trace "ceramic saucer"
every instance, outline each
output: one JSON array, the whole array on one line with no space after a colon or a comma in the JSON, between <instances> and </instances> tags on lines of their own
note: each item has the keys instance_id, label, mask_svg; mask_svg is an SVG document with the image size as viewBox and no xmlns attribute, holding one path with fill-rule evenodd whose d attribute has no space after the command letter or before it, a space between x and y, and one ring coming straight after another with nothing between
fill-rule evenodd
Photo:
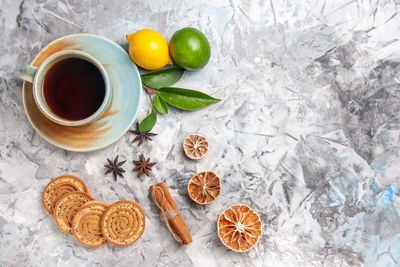
<instances>
[{"instance_id":1,"label":"ceramic saucer","mask_svg":"<svg viewBox=\"0 0 400 267\"><path fill-rule=\"evenodd\" d=\"M44 116L37 107L33 98L32 88L32 84L27 82L23 82L23 101L25 110L28 118L34 129L46 140L54 145L67 150L80 152L87 151L91 151L103 148L111 144L120 138L130 128L136 117L140 103L141 95L141 82L140 75L136 66L131 60L128 54L117 44L105 38L99 36L88 34L72 34L61 38L54 41L45 47L34 59L31 64L38 67L48 56L58 51L70 49L83 51L95 57L104 66L109 77L112 90L112 98L110 106L103 116L98 120L92 124L81 126L64 126L56 124L51 121Z\"/></svg>"}]
</instances>

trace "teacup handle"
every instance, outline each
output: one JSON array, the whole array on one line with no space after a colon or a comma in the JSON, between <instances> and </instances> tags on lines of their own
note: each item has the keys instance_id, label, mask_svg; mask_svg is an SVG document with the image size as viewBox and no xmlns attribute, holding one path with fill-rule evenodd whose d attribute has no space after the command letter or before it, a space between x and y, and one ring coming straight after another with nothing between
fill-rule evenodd
<instances>
[{"instance_id":1,"label":"teacup handle","mask_svg":"<svg viewBox=\"0 0 400 267\"><path fill-rule=\"evenodd\" d=\"M24 66L24 67L20 77L24 80L28 82L33 83L34 77L38 69L37 67L31 65L28 65Z\"/></svg>"}]
</instances>

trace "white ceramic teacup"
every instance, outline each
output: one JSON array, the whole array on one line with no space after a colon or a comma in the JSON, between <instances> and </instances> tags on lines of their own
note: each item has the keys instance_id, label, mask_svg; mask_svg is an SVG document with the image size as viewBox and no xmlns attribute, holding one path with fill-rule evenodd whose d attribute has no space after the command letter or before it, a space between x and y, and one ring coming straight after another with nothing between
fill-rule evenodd
<instances>
[{"instance_id":1,"label":"white ceramic teacup","mask_svg":"<svg viewBox=\"0 0 400 267\"><path fill-rule=\"evenodd\" d=\"M83 52L75 50L64 50L55 53L46 58L38 68L34 66L30 65L25 66L21 76L22 79L33 84L33 94L36 104L41 112L50 120L58 124L69 126L76 126L88 124L95 121L102 116L109 106L112 97L112 91L110 87L110 83L106 71L100 62L92 56ZM105 93L103 101L98 109L90 116L80 120L69 120L62 118L54 113L46 103L43 91L45 77L50 68L56 63L67 58L77 58L85 60L93 64L101 73L104 83Z\"/></svg>"}]
</instances>

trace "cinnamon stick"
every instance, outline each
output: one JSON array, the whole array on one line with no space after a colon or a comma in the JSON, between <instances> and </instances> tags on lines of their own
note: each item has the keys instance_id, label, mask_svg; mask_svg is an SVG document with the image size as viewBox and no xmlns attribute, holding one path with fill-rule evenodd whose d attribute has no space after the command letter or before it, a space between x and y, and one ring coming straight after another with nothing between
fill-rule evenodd
<instances>
[{"instance_id":1,"label":"cinnamon stick","mask_svg":"<svg viewBox=\"0 0 400 267\"><path fill-rule=\"evenodd\" d=\"M154 200L159 208L168 228L175 238L180 246L191 243L192 239L191 235L181 215L177 206L164 182L158 183L160 184L150 186L150 191L152 195Z\"/></svg>"}]
</instances>

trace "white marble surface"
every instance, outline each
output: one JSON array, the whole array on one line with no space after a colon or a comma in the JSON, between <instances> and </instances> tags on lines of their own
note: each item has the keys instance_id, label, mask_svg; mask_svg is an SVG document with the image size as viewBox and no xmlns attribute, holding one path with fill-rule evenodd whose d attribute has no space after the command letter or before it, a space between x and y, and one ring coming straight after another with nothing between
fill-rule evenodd
<instances>
[{"instance_id":1,"label":"white marble surface","mask_svg":"<svg viewBox=\"0 0 400 267\"><path fill-rule=\"evenodd\" d=\"M216 0L148 1L0 0L0 225L0 266L322 266L366 265L371 266L394 266L400 264L400 200L399 195L400 73L400 22L398 1L337 0L283 1ZM62 150L47 143L37 135L28 122L22 105L20 71L47 43L66 34L81 33L99 34L116 42L126 48L125 34L144 28L157 30L169 39L175 31L187 25L201 29L208 37L212 47L211 61L204 69L184 75L178 86L202 90L222 99L220 103L197 112L182 112L172 108L169 115L160 118L154 130L159 134L154 141L137 147L131 134L124 135L119 141L103 150L89 153L73 153ZM83 178L90 187L95 198L111 203L123 198L135 200L142 205L146 213L146 230L141 239L133 245L123 248L107 245L96 249L84 248L72 237L60 232L41 204L42 189L51 179L66 172ZM152 172L157 179L166 181L193 235L193 244L180 248L168 232L148 194L149 178L137 179L131 161L143 153L159 162ZM238 254L225 248L216 236L216 218L225 208L236 203L246 203L259 212L264 224L261 241L248 253ZM194 173L211 169L223 179L223 192L219 199L209 206L198 206L187 197L186 184ZM201 161L190 161L182 153L181 142L186 135L194 132L206 135L212 144L209 154ZM117 156L129 160L124 166L127 171L126 177L115 182L111 176L104 174L105 159ZM148 109L148 104L144 98L138 118L142 120Z\"/></svg>"}]
</instances>

